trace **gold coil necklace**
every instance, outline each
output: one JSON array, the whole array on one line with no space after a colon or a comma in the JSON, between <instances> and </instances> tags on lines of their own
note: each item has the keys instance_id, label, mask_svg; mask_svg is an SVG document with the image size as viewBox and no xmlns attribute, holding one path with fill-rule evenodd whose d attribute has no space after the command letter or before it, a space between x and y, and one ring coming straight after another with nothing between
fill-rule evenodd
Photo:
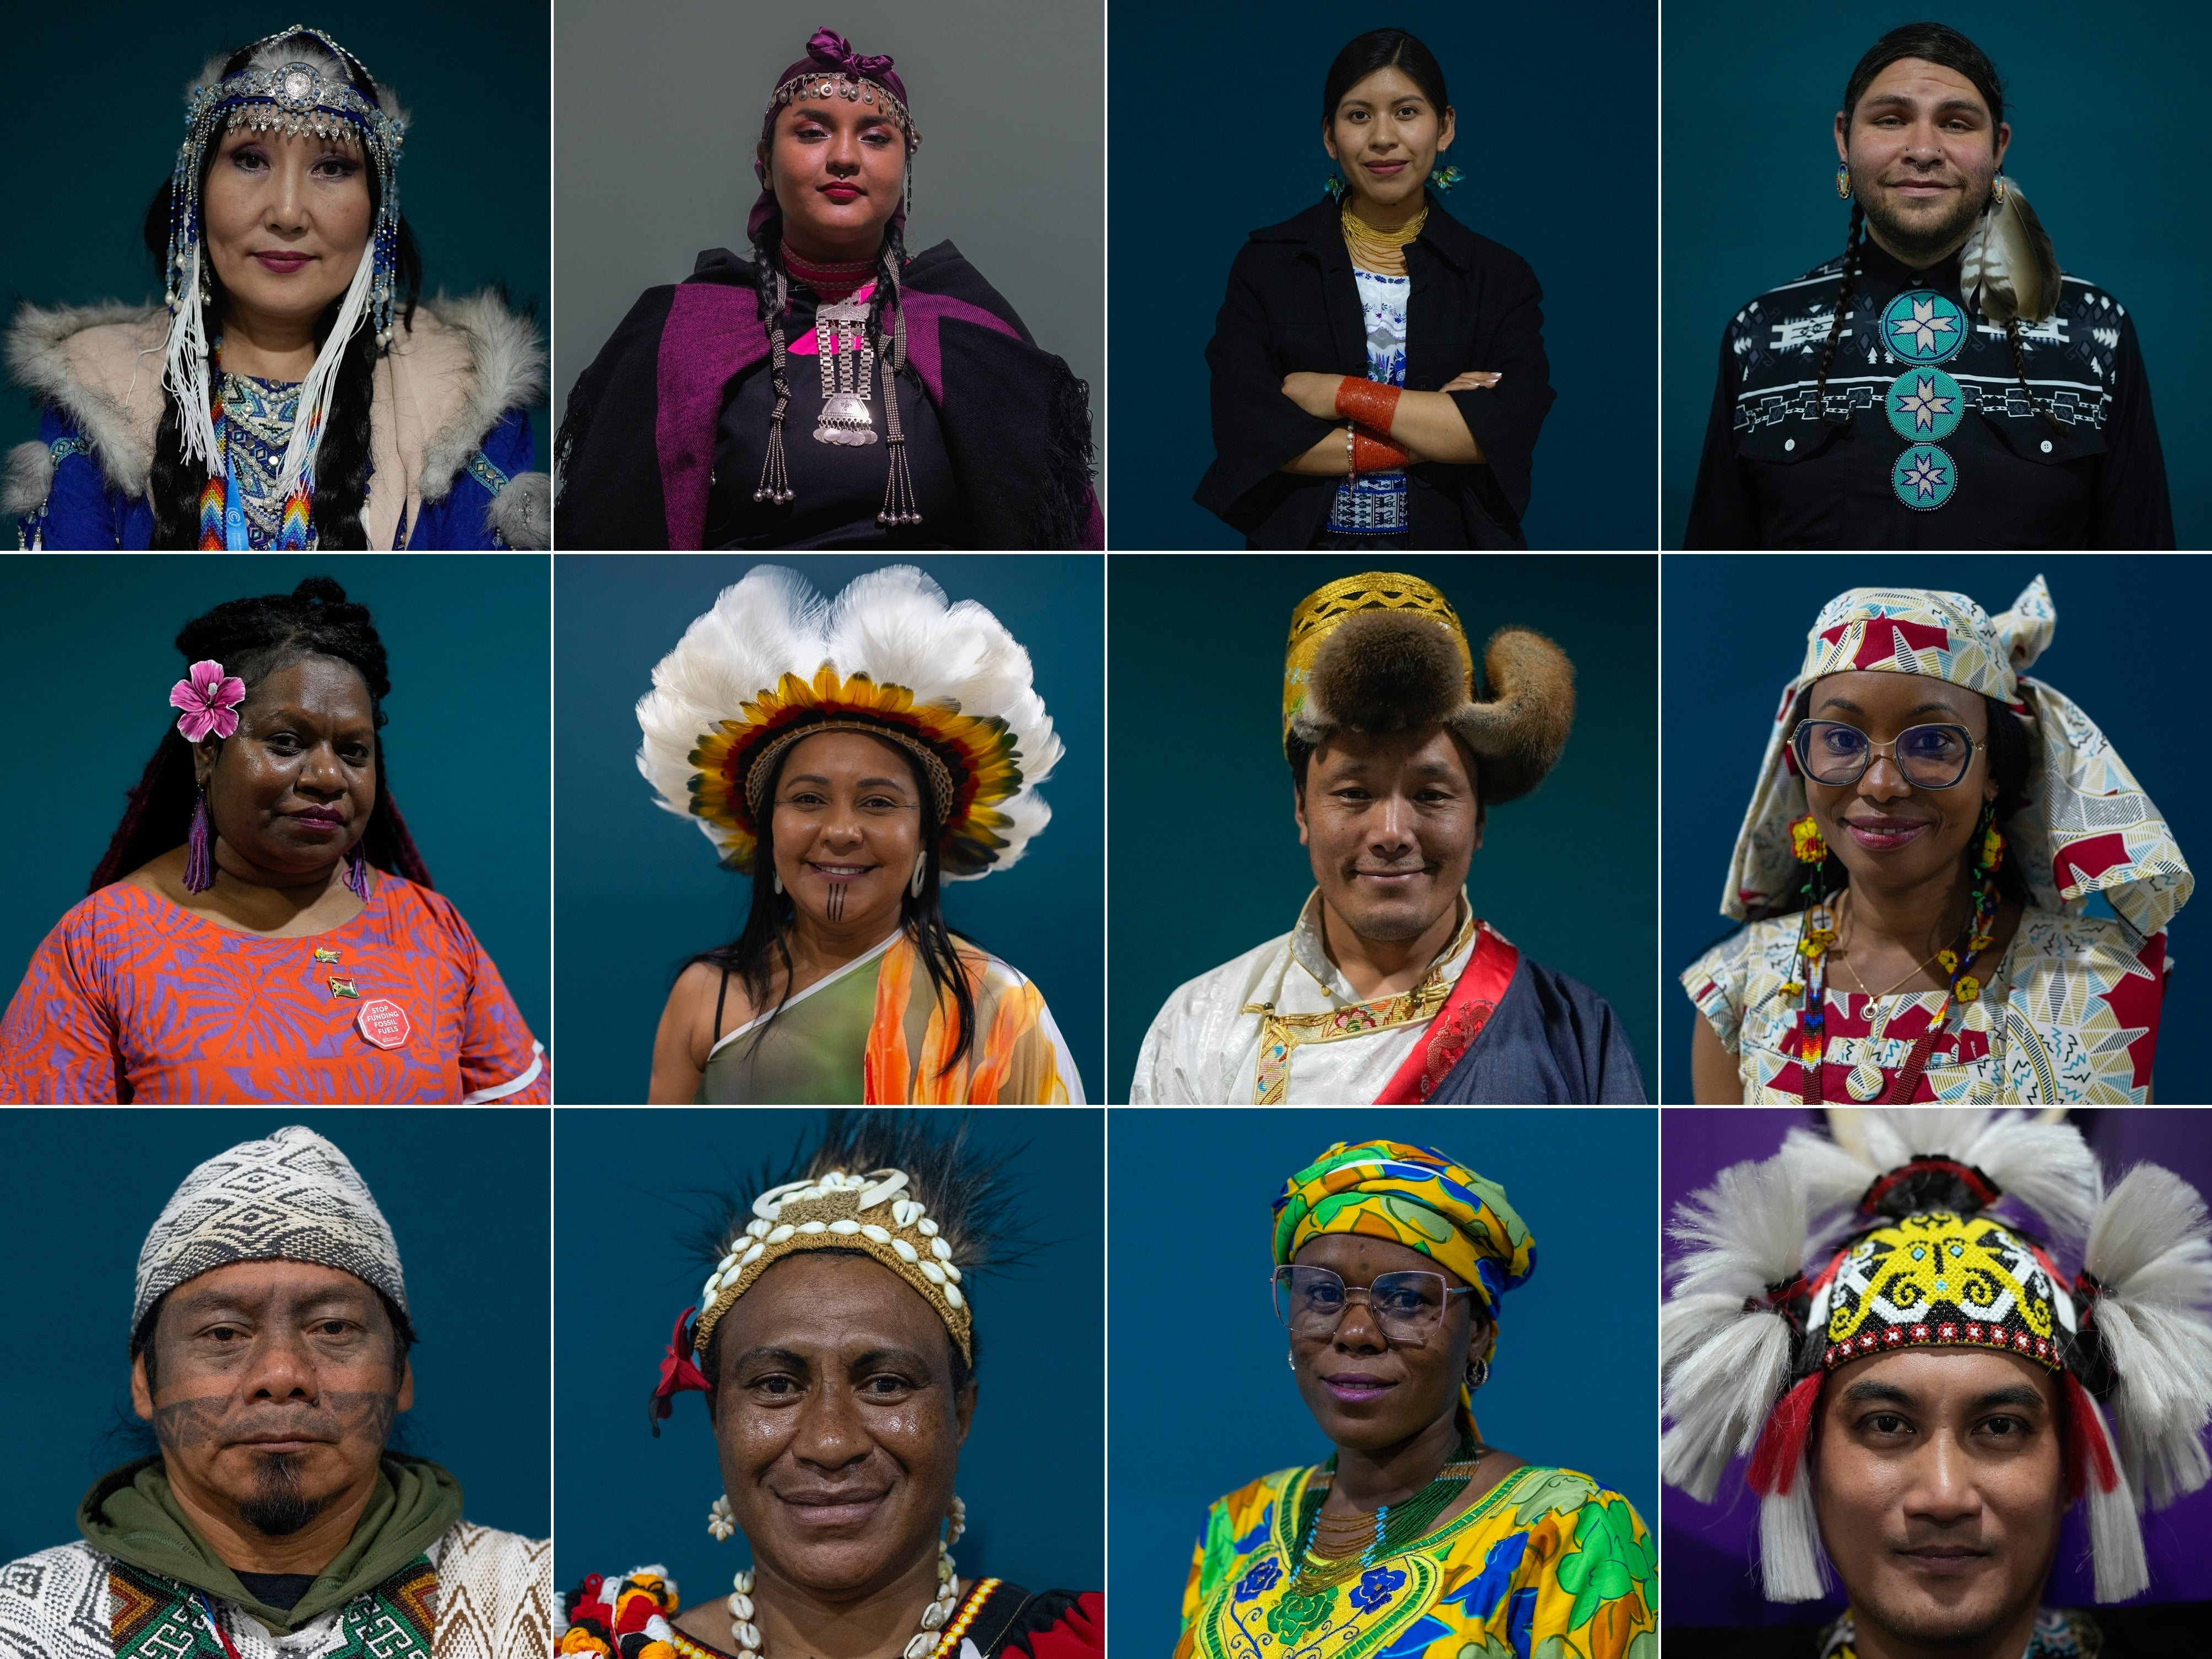
<instances>
[{"instance_id":1,"label":"gold coil necklace","mask_svg":"<svg viewBox=\"0 0 2212 1659\"><path fill-rule=\"evenodd\" d=\"M1379 274L1404 276L1407 273L1403 248L1420 234L1431 210L1425 200L1419 213L1396 230L1378 230L1358 216L1347 196L1340 211L1342 235L1356 266Z\"/></svg>"}]
</instances>

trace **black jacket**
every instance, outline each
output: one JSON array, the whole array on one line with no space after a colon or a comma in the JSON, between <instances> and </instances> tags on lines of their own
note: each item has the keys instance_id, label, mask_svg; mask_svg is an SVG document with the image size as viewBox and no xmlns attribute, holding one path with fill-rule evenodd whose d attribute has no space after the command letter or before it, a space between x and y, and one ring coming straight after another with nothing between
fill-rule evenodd
<instances>
[{"instance_id":1,"label":"black jacket","mask_svg":"<svg viewBox=\"0 0 2212 1659\"><path fill-rule=\"evenodd\" d=\"M1216 456L1194 499L1244 534L1251 549L1307 549L1322 531L1339 480L1287 474L1279 470L1342 423L1307 414L1281 393L1282 379L1294 371L1366 376L1365 329L1352 265L1341 234L1339 204L1326 198L1287 222L1253 232L1235 261L1208 354ZM1521 548L1537 434L1553 398L1541 337L1540 285L1523 258L1462 226L1433 197L1423 233L1404 250L1410 281L1406 390L1434 392L1469 369L1500 372L1497 388L1451 393L1488 464L1466 466L1425 462L1409 470L1412 543L1418 548Z\"/></svg>"}]
</instances>

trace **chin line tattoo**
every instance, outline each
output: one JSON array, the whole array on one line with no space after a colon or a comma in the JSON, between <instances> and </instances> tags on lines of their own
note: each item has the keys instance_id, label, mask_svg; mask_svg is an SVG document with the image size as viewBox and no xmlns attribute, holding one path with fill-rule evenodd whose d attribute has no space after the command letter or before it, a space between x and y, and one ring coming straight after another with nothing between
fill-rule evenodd
<instances>
[{"instance_id":1,"label":"chin line tattoo","mask_svg":"<svg viewBox=\"0 0 2212 1659\"><path fill-rule=\"evenodd\" d=\"M832 885L826 897L827 919L833 923L842 922L848 884L838 883Z\"/></svg>"}]
</instances>

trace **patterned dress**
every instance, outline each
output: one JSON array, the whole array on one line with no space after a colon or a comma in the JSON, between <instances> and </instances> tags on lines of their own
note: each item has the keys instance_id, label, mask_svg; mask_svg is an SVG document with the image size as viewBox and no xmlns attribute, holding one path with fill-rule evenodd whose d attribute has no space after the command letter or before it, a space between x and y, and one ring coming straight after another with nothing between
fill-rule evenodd
<instances>
[{"instance_id":1,"label":"patterned dress","mask_svg":"<svg viewBox=\"0 0 2212 1659\"><path fill-rule=\"evenodd\" d=\"M0 1025L0 1102L16 1103L346 1103L546 1104L550 1096L546 1062L489 958L448 898L398 877L378 872L371 900L356 919L325 934L276 939L219 927L127 880L102 888L68 911L40 945Z\"/></svg>"},{"instance_id":2,"label":"patterned dress","mask_svg":"<svg viewBox=\"0 0 2212 1659\"><path fill-rule=\"evenodd\" d=\"M1412 279L1353 268L1362 307L1369 380L1404 387L1407 370L1407 310ZM1340 483L1327 523L1329 536L1402 536L1410 530L1407 474L1402 469L1354 475Z\"/></svg>"},{"instance_id":3,"label":"patterned dress","mask_svg":"<svg viewBox=\"0 0 2212 1659\"><path fill-rule=\"evenodd\" d=\"M2031 908L1980 999L1954 1012L1914 1092L1916 1102L2058 1105L2147 1103L2166 972L2164 932L2142 939L2120 921ZM1738 1065L1747 1104L1797 1103L1805 1098L1804 1077L1796 1054L1802 997L1784 989L1794 982L1801 918L1792 914L1752 924L1707 952L1680 976L1682 984ZM1935 990L1875 998L1838 990L1832 978L1826 994L1826 1048L1820 1099L1845 1103L1881 1100L1944 998Z\"/></svg>"},{"instance_id":4,"label":"patterned dress","mask_svg":"<svg viewBox=\"0 0 2212 1659\"><path fill-rule=\"evenodd\" d=\"M1176 1659L1656 1659L1656 1541L1628 1501L1572 1470L1529 1466L1513 1471L1460 1516L1342 1583L1306 1591L1285 1568L1298 1547L1291 1532L1313 1468L1291 1469L1269 1475L1215 1503L1193 1558Z\"/></svg>"}]
</instances>

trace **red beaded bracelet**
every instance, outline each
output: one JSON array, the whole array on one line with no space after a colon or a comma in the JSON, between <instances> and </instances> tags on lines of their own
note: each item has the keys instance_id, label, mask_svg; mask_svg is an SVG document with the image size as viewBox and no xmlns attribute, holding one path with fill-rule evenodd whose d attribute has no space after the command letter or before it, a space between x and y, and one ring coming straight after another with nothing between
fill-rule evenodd
<instances>
[{"instance_id":1,"label":"red beaded bracelet","mask_svg":"<svg viewBox=\"0 0 2212 1659\"><path fill-rule=\"evenodd\" d=\"M1356 473L1403 470L1409 462L1409 451L1390 440L1376 436L1363 426L1353 428L1352 471Z\"/></svg>"},{"instance_id":2,"label":"red beaded bracelet","mask_svg":"<svg viewBox=\"0 0 2212 1659\"><path fill-rule=\"evenodd\" d=\"M1340 380L1334 403L1335 414L1352 420L1384 435L1390 432L1402 389L1376 381L1347 376Z\"/></svg>"}]
</instances>

